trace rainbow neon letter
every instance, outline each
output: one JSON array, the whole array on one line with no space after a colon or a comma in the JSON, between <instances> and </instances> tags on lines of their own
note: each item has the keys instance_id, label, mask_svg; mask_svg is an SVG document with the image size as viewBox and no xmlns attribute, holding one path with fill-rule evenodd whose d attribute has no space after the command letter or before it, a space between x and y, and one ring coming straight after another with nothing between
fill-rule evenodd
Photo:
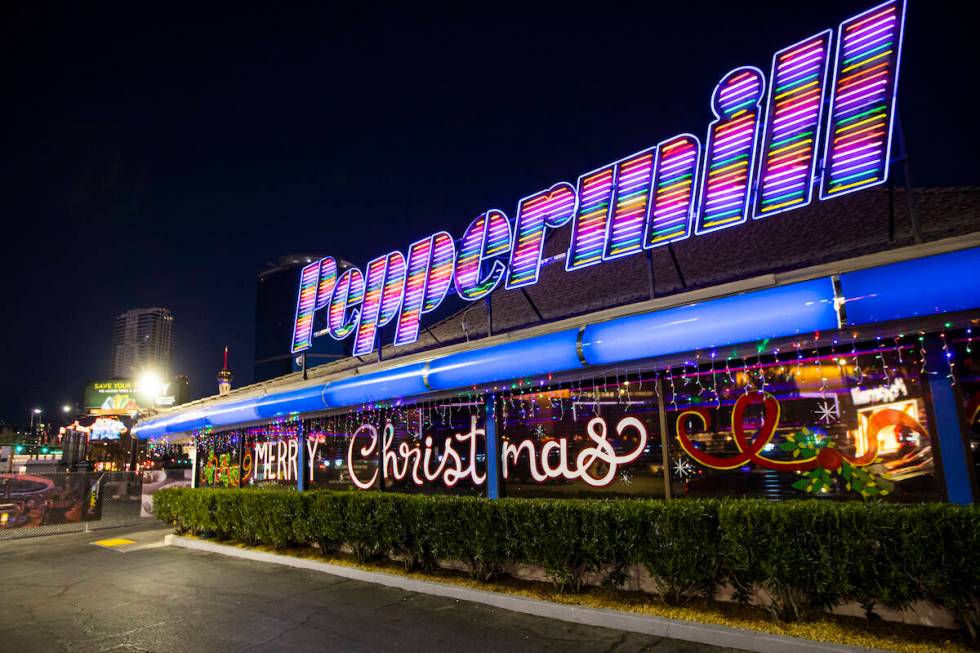
<instances>
[{"instance_id":1,"label":"rainbow neon letter","mask_svg":"<svg viewBox=\"0 0 980 653\"><path fill-rule=\"evenodd\" d=\"M692 134L682 134L660 143L657 147L657 157L654 175L654 190L652 206L646 226L644 246L648 248L661 246L690 237L700 150L700 141Z\"/></svg>"},{"instance_id":2,"label":"rainbow neon letter","mask_svg":"<svg viewBox=\"0 0 980 653\"><path fill-rule=\"evenodd\" d=\"M455 247L452 237L443 230L410 245L408 256L404 297L398 319L394 344L403 345L415 342L418 336L419 323L421 315L432 311L441 303L452 281Z\"/></svg>"},{"instance_id":3,"label":"rainbow neon letter","mask_svg":"<svg viewBox=\"0 0 980 653\"><path fill-rule=\"evenodd\" d=\"M717 119L709 126L699 202L696 229L698 235L744 223L749 212L755 156L761 113L759 105L764 93L765 81L763 73L756 67L740 67L726 74L716 87L712 97L712 108Z\"/></svg>"},{"instance_id":4,"label":"rainbow neon letter","mask_svg":"<svg viewBox=\"0 0 980 653\"><path fill-rule=\"evenodd\" d=\"M604 259L608 260L622 257L642 251L645 226L647 222L650 205L650 193L653 177L655 149L651 148L625 158L616 163L616 177L613 204L606 231Z\"/></svg>"},{"instance_id":5,"label":"rainbow neon letter","mask_svg":"<svg viewBox=\"0 0 980 653\"><path fill-rule=\"evenodd\" d=\"M331 294L328 312L328 332L331 337L337 340L344 340L356 328L359 318L359 311L356 307L363 301L364 293L364 278L360 270L355 267L351 267L341 274Z\"/></svg>"},{"instance_id":6,"label":"rainbow neon letter","mask_svg":"<svg viewBox=\"0 0 980 653\"><path fill-rule=\"evenodd\" d=\"M762 157L759 175L759 187L756 197L754 217L760 218L807 205L812 199L817 146L820 133L832 35L831 30L826 30L777 52L773 58L766 123L763 133Z\"/></svg>"},{"instance_id":7,"label":"rainbow neon letter","mask_svg":"<svg viewBox=\"0 0 980 653\"><path fill-rule=\"evenodd\" d=\"M470 301L481 299L494 290L502 279L507 267L502 261L493 259L510 252L512 243L509 220L500 210L490 210L476 218L469 226L461 239L460 248L456 261L454 278L457 292L462 299ZM480 274L484 263L493 260L490 270L484 275Z\"/></svg>"},{"instance_id":8,"label":"rainbow neon letter","mask_svg":"<svg viewBox=\"0 0 980 653\"><path fill-rule=\"evenodd\" d=\"M368 262L364 298L353 351L353 355L363 355L371 352L375 349L377 329L392 320L400 308L405 286L406 268L405 256L396 251Z\"/></svg>"},{"instance_id":9,"label":"rainbow neon letter","mask_svg":"<svg viewBox=\"0 0 980 653\"><path fill-rule=\"evenodd\" d=\"M905 7L904 0L891 0L842 23L839 28L834 80L821 190L821 200L886 182L888 174L896 88L899 69Z\"/></svg>"},{"instance_id":10,"label":"rainbow neon letter","mask_svg":"<svg viewBox=\"0 0 980 653\"><path fill-rule=\"evenodd\" d=\"M337 266L335 260L331 257L326 257L318 261L307 265L302 268L300 280L300 288L294 325L292 348L293 353L308 349L312 344L315 313L327 305L336 282L337 274Z\"/></svg>"},{"instance_id":11,"label":"rainbow neon letter","mask_svg":"<svg viewBox=\"0 0 980 653\"><path fill-rule=\"evenodd\" d=\"M574 188L568 183L561 182L554 185L549 189L524 198L519 202L515 228L515 244L511 252L508 277L505 288L512 289L532 285L538 281L546 229L564 226L573 216L577 203L577 195Z\"/></svg>"},{"instance_id":12,"label":"rainbow neon letter","mask_svg":"<svg viewBox=\"0 0 980 653\"><path fill-rule=\"evenodd\" d=\"M604 255L607 225L615 182L615 164L611 164L583 175L578 179L578 191L579 205L574 218L570 245L566 259L566 270L574 270L590 266L601 262Z\"/></svg>"}]
</instances>

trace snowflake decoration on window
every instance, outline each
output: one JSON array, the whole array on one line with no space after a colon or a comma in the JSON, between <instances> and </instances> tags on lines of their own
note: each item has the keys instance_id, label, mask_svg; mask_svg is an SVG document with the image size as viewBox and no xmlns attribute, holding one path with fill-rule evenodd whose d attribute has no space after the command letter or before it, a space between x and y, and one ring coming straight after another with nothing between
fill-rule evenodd
<instances>
[{"instance_id":1,"label":"snowflake decoration on window","mask_svg":"<svg viewBox=\"0 0 980 653\"><path fill-rule=\"evenodd\" d=\"M683 481L694 476L696 469L686 458L680 457L674 460L673 467L674 476L678 479Z\"/></svg>"},{"instance_id":2,"label":"snowflake decoration on window","mask_svg":"<svg viewBox=\"0 0 980 653\"><path fill-rule=\"evenodd\" d=\"M539 425L535 426L534 431L534 437L539 440L548 437L543 426L539 424Z\"/></svg>"},{"instance_id":3,"label":"snowflake decoration on window","mask_svg":"<svg viewBox=\"0 0 980 653\"><path fill-rule=\"evenodd\" d=\"M632 483L632 476L626 471L622 471L620 474L620 479L625 485L630 486Z\"/></svg>"},{"instance_id":4,"label":"snowflake decoration on window","mask_svg":"<svg viewBox=\"0 0 980 653\"><path fill-rule=\"evenodd\" d=\"M814 412L814 414L818 415L819 421L829 425L830 424L838 420L840 416L839 408L835 400L834 402L826 401L822 401L818 403L817 408Z\"/></svg>"}]
</instances>

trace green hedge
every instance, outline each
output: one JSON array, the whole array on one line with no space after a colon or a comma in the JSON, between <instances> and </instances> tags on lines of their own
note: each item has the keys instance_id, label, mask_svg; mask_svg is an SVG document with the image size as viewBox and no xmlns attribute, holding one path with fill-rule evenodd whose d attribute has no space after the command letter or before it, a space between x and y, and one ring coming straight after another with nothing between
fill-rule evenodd
<instances>
[{"instance_id":1,"label":"green hedge","mask_svg":"<svg viewBox=\"0 0 980 653\"><path fill-rule=\"evenodd\" d=\"M901 609L920 599L947 608L975 642L980 621L980 509L942 504L905 505L808 501L768 502L756 500L535 500L409 495L389 493L170 488L159 491L154 498L156 516L182 532L280 548L315 542L326 552L347 544L360 562L395 554L410 568L432 569L439 559L465 562L474 578L489 580L514 563L540 565L558 590L578 591L589 573L614 586L622 583L629 568L639 564L649 572L660 599L675 604L697 595L710 597L726 582L747 602L759 588L765 590L765 606L776 620L804 619L842 602L857 601L870 613L878 606Z\"/></svg>"}]
</instances>

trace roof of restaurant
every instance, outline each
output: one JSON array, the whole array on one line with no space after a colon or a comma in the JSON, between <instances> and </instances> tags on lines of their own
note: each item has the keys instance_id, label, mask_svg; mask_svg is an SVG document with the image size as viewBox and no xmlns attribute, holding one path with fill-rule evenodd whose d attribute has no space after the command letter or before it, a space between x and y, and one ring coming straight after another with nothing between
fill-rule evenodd
<instances>
[{"instance_id":1,"label":"roof of restaurant","mask_svg":"<svg viewBox=\"0 0 980 653\"><path fill-rule=\"evenodd\" d=\"M826 201L817 201L806 207L675 243L673 248L684 283L677 273L667 246L652 250L655 296L660 297L771 273L776 273L864 255L914 244L906 190L894 189L894 238L889 238L890 193L887 188L867 190ZM524 288L546 322L649 299L649 276L646 256L638 254L567 273L563 259L542 268L538 284ZM911 199L925 242L980 231L980 187L914 189ZM439 342L423 330L415 344L396 348L387 345L383 353L387 358L488 335L485 302L475 302L454 315L429 328ZM505 290L502 284L492 295L493 330L495 334L542 322L520 290ZM553 231L545 246L545 259L568 251L571 228Z\"/></svg>"},{"instance_id":2,"label":"roof of restaurant","mask_svg":"<svg viewBox=\"0 0 980 653\"><path fill-rule=\"evenodd\" d=\"M666 246L651 250L656 298L767 274L784 272L915 244L909 216L911 203L925 243L980 231L980 187L914 189L910 199L904 189L871 189L824 201L816 201L807 207L675 243L673 249L683 283ZM638 254L578 270L566 272L563 257L542 267L538 283L521 290L505 290L502 285L491 294L494 335L651 299L647 256ZM479 300L439 322L422 329L416 343L395 348L390 344L383 346L382 357L387 361L428 350L480 339L487 335L487 303ZM377 361L376 353L361 358L349 357L309 369L311 379L340 373ZM544 259L561 255L568 249L571 228L564 228L550 233L545 245ZM296 382L299 372L255 385L234 389L232 396L267 387ZM214 401L211 397L191 404ZM528 298L541 314L540 319Z\"/></svg>"}]
</instances>

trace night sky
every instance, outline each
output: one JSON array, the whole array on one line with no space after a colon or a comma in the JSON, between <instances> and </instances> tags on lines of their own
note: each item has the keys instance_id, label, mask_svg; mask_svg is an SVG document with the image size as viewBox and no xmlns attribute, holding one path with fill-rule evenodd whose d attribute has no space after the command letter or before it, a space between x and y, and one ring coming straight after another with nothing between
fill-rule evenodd
<instances>
[{"instance_id":1,"label":"night sky","mask_svg":"<svg viewBox=\"0 0 980 653\"><path fill-rule=\"evenodd\" d=\"M703 134L710 119L708 101L714 85L730 68L751 63L768 72L773 52L874 5L872 1L714 3L695 0L680 3L594 4L581 14L572 2L549 9L475 2L447 12L364 6L245 9L242 2L222 8L195 5L9 2L0 11L3 80L1 208L5 227L0 419L24 423L33 404L55 414L63 402L80 402L83 383L110 375L112 319L128 308L163 305L175 313L174 371L190 375L193 397L214 393L223 345L229 345L236 387L251 380L256 273L280 255L303 252L342 257L358 264L443 227L458 236L473 217L491 207L513 215L517 199L680 133ZM912 0L908 13L899 104L916 185L975 185L980 182L975 100L976 44L965 4Z\"/></svg>"}]
</instances>

